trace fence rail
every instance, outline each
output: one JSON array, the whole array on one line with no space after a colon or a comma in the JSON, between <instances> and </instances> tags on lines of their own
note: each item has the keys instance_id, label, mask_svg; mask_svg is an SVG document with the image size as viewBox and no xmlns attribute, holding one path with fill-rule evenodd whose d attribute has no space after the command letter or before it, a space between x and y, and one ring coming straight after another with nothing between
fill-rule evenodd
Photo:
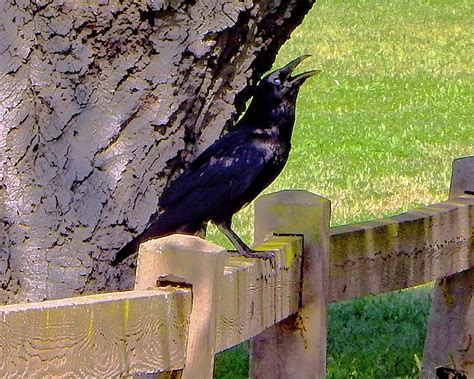
<instances>
[{"instance_id":1,"label":"fence rail","mask_svg":"<svg viewBox=\"0 0 474 379\"><path fill-rule=\"evenodd\" d=\"M106 377L184 369L186 360L186 353L193 295L191 289L182 288L166 285L157 289L146 289L6 306L0 307L0 360L0 377L17 376L59 376ZM217 304L216 347L215 352L222 351L258 334L270 326L298 311L302 246L302 237L273 237L256 248L275 251L274 268L271 262L233 257L228 258L223 266L224 274L217 286L224 295ZM204 253L214 246L200 241L197 237L177 236L156 242L152 241L145 246L145 251L166 249L179 260L183 249ZM197 269L193 261L189 271ZM190 260L204 260L201 255ZM147 287L147 283L137 283L142 287Z\"/></svg>"},{"instance_id":2,"label":"fence rail","mask_svg":"<svg viewBox=\"0 0 474 379\"><path fill-rule=\"evenodd\" d=\"M462 195L443 202L414 210L395 216L352 225L331 228L329 288L329 301L333 302L370 294L376 294L419 285L458 273L474 266L473 242L474 224L474 195Z\"/></svg>"},{"instance_id":3,"label":"fence rail","mask_svg":"<svg viewBox=\"0 0 474 379\"><path fill-rule=\"evenodd\" d=\"M329 201L304 191L285 191L261 197L256 204L255 240L259 242L255 249L275 251L275 259L270 261L231 257L220 247L193 236L172 236L146 242L140 248L135 291L106 294L0 307L0 376L124 376L184 369L183 378L212 377L214 354L251 338L251 377L324 377L326 350L326 303L410 287L438 279L425 352L424 377L433 377L436 365L448 363L452 354L470 376L474 377L474 337L474 299L474 156L455 161L449 200L391 217L352 225L329 228Z\"/></svg>"},{"instance_id":4,"label":"fence rail","mask_svg":"<svg viewBox=\"0 0 474 379\"><path fill-rule=\"evenodd\" d=\"M191 310L191 291L171 288L161 290L135 291L87 296L74 298L0 307L0 377L108 377L137 372L153 372L159 369L169 370L182 368L185 363L187 321Z\"/></svg>"}]
</instances>

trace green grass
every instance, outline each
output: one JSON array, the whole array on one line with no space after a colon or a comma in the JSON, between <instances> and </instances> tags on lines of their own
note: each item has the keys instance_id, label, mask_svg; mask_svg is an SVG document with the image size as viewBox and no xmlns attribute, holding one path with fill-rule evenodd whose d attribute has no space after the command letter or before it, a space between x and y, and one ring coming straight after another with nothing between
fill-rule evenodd
<instances>
[{"instance_id":1,"label":"green grass","mask_svg":"<svg viewBox=\"0 0 474 379\"><path fill-rule=\"evenodd\" d=\"M328 356L327 368L328 374L327 379L350 378L387 378L395 376L413 377L417 378L419 374L419 364L421 360L426 330L426 323L431 302L431 286L425 286L415 290L407 290L394 293L356 299L351 301L331 304L329 309Z\"/></svg>"},{"instance_id":2,"label":"green grass","mask_svg":"<svg viewBox=\"0 0 474 379\"><path fill-rule=\"evenodd\" d=\"M330 304L328 314L329 320L327 374L327 379L354 378L386 378L397 377L418 378L431 300L431 284L412 290L407 290L376 296L370 296L344 302ZM217 356L215 368L216 378L225 379L248 378L248 361L249 343L244 343Z\"/></svg>"},{"instance_id":3,"label":"green grass","mask_svg":"<svg viewBox=\"0 0 474 379\"><path fill-rule=\"evenodd\" d=\"M266 192L290 188L305 189L329 198L332 202L332 225L356 222L398 213L417 206L437 202L447 198L452 160L457 157L474 154L473 109L472 99L473 87L472 53L473 49L472 17L474 6L471 1L407 1L358 0L346 1L327 0L318 2L279 53L275 67L281 66L298 55L308 53L313 56L303 63L301 69L321 68L323 72L306 83L300 92L292 151L287 167ZM334 378L378 378L390 376L416 376L416 356L421 359L429 299L423 290L418 289L330 305L328 376ZM244 361L235 364L243 374L228 371L235 361L245 356L245 348L218 360L217 377L246 378ZM253 206L249 206L234 217L235 228L249 242L252 238L252 218ZM224 246L229 246L225 238L211 228L210 237ZM401 314L400 324L387 322L385 314ZM396 355L388 355L388 349L397 342ZM231 364L221 364L226 358Z\"/></svg>"}]
</instances>

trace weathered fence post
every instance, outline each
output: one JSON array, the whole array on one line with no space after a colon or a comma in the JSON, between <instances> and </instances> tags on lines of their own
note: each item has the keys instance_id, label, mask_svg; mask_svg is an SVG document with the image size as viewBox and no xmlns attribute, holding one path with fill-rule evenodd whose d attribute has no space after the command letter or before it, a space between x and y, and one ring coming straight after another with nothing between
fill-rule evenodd
<instances>
[{"instance_id":1,"label":"weathered fence post","mask_svg":"<svg viewBox=\"0 0 474 379\"><path fill-rule=\"evenodd\" d=\"M435 378L435 367L446 366L462 369L466 372L468 378L474 378L474 302L473 298L474 288L474 268L462 272L437 281L435 285L434 294L424 352L423 363L423 378ZM450 192L450 201L464 194L474 194L474 156L457 159L453 162L453 169ZM473 210L471 206L469 218L471 223L471 247L470 254L474 254L473 241L474 235L474 215Z\"/></svg>"},{"instance_id":2,"label":"weathered fence post","mask_svg":"<svg viewBox=\"0 0 474 379\"><path fill-rule=\"evenodd\" d=\"M330 202L326 199L305 191L282 191L260 197L256 203L255 230L255 242L262 242L268 234L296 234L303 235L304 243L302 277L301 305L298 313L274 325L251 340L251 352L250 373L252 378L321 378L325 377L326 357L327 320L326 306L327 302Z\"/></svg>"},{"instance_id":3,"label":"weathered fence post","mask_svg":"<svg viewBox=\"0 0 474 379\"><path fill-rule=\"evenodd\" d=\"M202 379L212 378L213 372L217 323L217 311L226 255L225 249L195 236L174 235L168 237L147 241L140 246L139 251L135 289L142 289L155 288L158 282L184 283L192 285L193 298L189 326L185 369L184 367L182 378L187 379L203 378Z\"/></svg>"}]
</instances>

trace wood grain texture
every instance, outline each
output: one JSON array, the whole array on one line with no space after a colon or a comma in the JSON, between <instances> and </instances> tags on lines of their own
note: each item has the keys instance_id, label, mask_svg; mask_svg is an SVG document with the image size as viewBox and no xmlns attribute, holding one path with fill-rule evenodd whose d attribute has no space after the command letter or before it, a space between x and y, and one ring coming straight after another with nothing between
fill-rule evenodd
<instances>
[{"instance_id":1,"label":"wood grain texture","mask_svg":"<svg viewBox=\"0 0 474 379\"><path fill-rule=\"evenodd\" d=\"M423 284L474 267L473 239L474 231L474 195L463 195L444 202L404 213L396 216L352 225L331 228L331 243L329 281L329 301L347 300L354 297L391 291Z\"/></svg>"},{"instance_id":2,"label":"wood grain texture","mask_svg":"<svg viewBox=\"0 0 474 379\"><path fill-rule=\"evenodd\" d=\"M459 158L454 160L452 166L452 175L450 187L450 192L449 197L453 198L457 197L466 193L474 194L474 156L472 156Z\"/></svg>"},{"instance_id":3,"label":"wood grain texture","mask_svg":"<svg viewBox=\"0 0 474 379\"><path fill-rule=\"evenodd\" d=\"M96 295L60 300L0 307L0 377L118 377L126 374L156 372L157 368L167 370L183 367L185 360L185 349L187 340L188 317L191 307L190 291L171 289L166 290L138 291Z\"/></svg>"},{"instance_id":4,"label":"wood grain texture","mask_svg":"<svg viewBox=\"0 0 474 379\"><path fill-rule=\"evenodd\" d=\"M473 370L474 362L474 300L473 296L474 288L474 270L470 269L450 276L436 282L434 291L429 324L423 356L422 379L428 379L435 378L435 368L441 366L461 369L467 372ZM472 379L472 374L467 376Z\"/></svg>"},{"instance_id":5,"label":"wood grain texture","mask_svg":"<svg viewBox=\"0 0 474 379\"><path fill-rule=\"evenodd\" d=\"M304 240L304 244L300 306L297 313L270 327L251 341L251 352L250 373L252 378L324 378L326 370L327 308L327 295L328 279L330 201L306 191L286 190L260 197L256 202L255 221L255 239L259 241L269 234L287 233L301 235Z\"/></svg>"},{"instance_id":6,"label":"wood grain texture","mask_svg":"<svg viewBox=\"0 0 474 379\"><path fill-rule=\"evenodd\" d=\"M90 296L0 307L0 377L34 376L77 377L105 377L156 373L162 371L179 370L185 367L192 298L198 303L198 318L205 320L209 312L213 313L217 322L216 330L211 336L215 344L213 353L224 350L246 340L293 313L297 312L300 295L300 276L302 241L300 237L276 237L259 245L257 249L275 251L274 269L269 261L235 257L228 257L220 285L215 286L216 293L222 294L218 303L213 306L200 300L190 289L175 289L168 287L152 290L139 289L134 291ZM201 271L209 271L209 263L203 258L200 270L198 262L190 260L189 269L206 282L206 277ZM147 279L138 285L142 288L151 288L156 284L156 276L148 275ZM194 357L201 357L204 346L195 341L191 347L195 352ZM205 242L193 246L198 250L212 244ZM153 240L146 244L148 249L153 249ZM145 268L151 263L144 260L141 265ZM207 282L216 284L215 278L210 277ZM194 240L199 238L187 236Z\"/></svg>"},{"instance_id":7,"label":"wood grain texture","mask_svg":"<svg viewBox=\"0 0 474 379\"><path fill-rule=\"evenodd\" d=\"M238 344L262 332L267 328L292 314L297 313L300 297L300 288L302 241L301 237L291 236L276 236L271 239L255 246L256 250L275 252L275 262L239 257L232 257L227 260L222 285L222 292L218 314L216 350L221 351ZM271 268L273 263L275 269Z\"/></svg>"},{"instance_id":8,"label":"wood grain texture","mask_svg":"<svg viewBox=\"0 0 474 379\"><path fill-rule=\"evenodd\" d=\"M464 369L468 378L474 377L474 270L471 264L468 270L438 279L435 284L432 304L423 357L423 365L422 378L432 378L435 374L435 368L441 366ZM467 194L474 195L474 156L455 159L453 165L449 199L455 201L461 196ZM474 256L474 229L473 214L471 209L470 218L471 241L470 256Z\"/></svg>"},{"instance_id":9,"label":"wood grain texture","mask_svg":"<svg viewBox=\"0 0 474 379\"><path fill-rule=\"evenodd\" d=\"M192 286L192 308L189 320L188 342L186 348L186 358L185 367L182 375L182 379L212 379L213 372L216 340L218 305L221 294L225 260L227 255L225 249L196 236L182 235L173 235L152 240L140 244L135 289L154 288L158 282L173 282Z\"/></svg>"}]
</instances>

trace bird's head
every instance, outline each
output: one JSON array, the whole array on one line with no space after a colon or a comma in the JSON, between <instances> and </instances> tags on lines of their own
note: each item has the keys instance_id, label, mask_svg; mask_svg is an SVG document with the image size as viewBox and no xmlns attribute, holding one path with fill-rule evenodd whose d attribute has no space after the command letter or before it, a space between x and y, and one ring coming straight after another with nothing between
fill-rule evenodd
<instances>
[{"instance_id":1,"label":"bird's head","mask_svg":"<svg viewBox=\"0 0 474 379\"><path fill-rule=\"evenodd\" d=\"M250 106L243 118L242 126L253 123L259 123L260 127L269 126L277 120L285 121L294 119L294 115L297 95L300 87L308 78L320 72L320 70L313 70L301 73L296 75L292 75L295 68L305 59L310 55L304 55L295 59L283 67L272 72L262 78L258 84Z\"/></svg>"},{"instance_id":2,"label":"bird's head","mask_svg":"<svg viewBox=\"0 0 474 379\"><path fill-rule=\"evenodd\" d=\"M296 67L305 59L311 55L304 55L295 59L283 67L274 71L262 78L258 86L256 95L267 96L274 97L276 101L285 99L290 100L296 100L299 88L308 78L320 72L320 70L313 70L301 73L293 76L291 75Z\"/></svg>"}]
</instances>

